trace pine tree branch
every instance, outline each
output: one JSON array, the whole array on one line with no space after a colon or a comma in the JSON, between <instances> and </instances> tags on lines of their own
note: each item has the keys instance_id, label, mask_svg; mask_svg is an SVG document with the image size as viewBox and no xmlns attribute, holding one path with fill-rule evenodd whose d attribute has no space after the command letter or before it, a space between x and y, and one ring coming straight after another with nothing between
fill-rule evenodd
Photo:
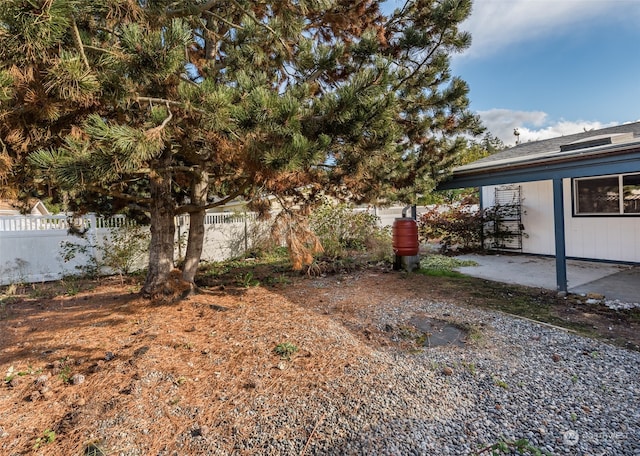
<instances>
[{"instance_id":1,"label":"pine tree branch","mask_svg":"<svg viewBox=\"0 0 640 456\"><path fill-rule=\"evenodd\" d=\"M173 10L169 10L166 12L167 16L171 18L178 17L183 17L196 14L200 14L212 8L219 0L209 0L209 1L200 5L179 9Z\"/></svg>"},{"instance_id":2,"label":"pine tree branch","mask_svg":"<svg viewBox=\"0 0 640 456\"><path fill-rule=\"evenodd\" d=\"M151 104L155 103L160 104L174 105L175 106L183 107L184 104L180 102L166 99L162 98L149 97L141 96L136 96L134 100L140 104L143 104L139 102L147 102Z\"/></svg>"},{"instance_id":3,"label":"pine tree branch","mask_svg":"<svg viewBox=\"0 0 640 456\"><path fill-rule=\"evenodd\" d=\"M409 6L412 2L414 0L407 0L402 7L398 15L393 15L387 22L384 26L384 29L387 30L391 28L391 25L395 24L397 22L404 17Z\"/></svg>"},{"instance_id":4,"label":"pine tree branch","mask_svg":"<svg viewBox=\"0 0 640 456\"><path fill-rule=\"evenodd\" d=\"M199 166L182 166L178 165L176 166L172 166L157 168L154 169L157 171L174 171L192 174L196 175L199 171ZM142 168L134 172L128 173L129 174L149 174L152 170L149 168ZM234 176L236 173L227 173L226 176ZM221 173L220 173L218 177L226 175ZM211 180L212 182L216 179L212 176Z\"/></svg>"},{"instance_id":5,"label":"pine tree branch","mask_svg":"<svg viewBox=\"0 0 640 456\"><path fill-rule=\"evenodd\" d=\"M167 111L168 109L168 114L167 118L164 119L160 126L156 127L153 129L151 130L160 130L165 128L168 123L173 117L173 115L170 109L169 103L167 101L166 105Z\"/></svg>"},{"instance_id":6,"label":"pine tree branch","mask_svg":"<svg viewBox=\"0 0 640 456\"><path fill-rule=\"evenodd\" d=\"M92 70L91 69L89 62L85 53L84 48L79 31L74 17L72 20L73 33L74 35L74 40L75 40L84 63L88 70Z\"/></svg>"},{"instance_id":7,"label":"pine tree branch","mask_svg":"<svg viewBox=\"0 0 640 456\"><path fill-rule=\"evenodd\" d=\"M202 210L207 210L212 208L221 206L234 199L244 193L250 185L251 180L247 179L236 191L230 194L224 198L218 201L202 206L191 204L184 205L179 207L175 209L175 215L178 215L182 213L189 213L198 212Z\"/></svg>"},{"instance_id":8,"label":"pine tree branch","mask_svg":"<svg viewBox=\"0 0 640 456\"><path fill-rule=\"evenodd\" d=\"M84 45L82 46L86 49L91 50L98 52L109 54L116 57L122 57L119 55L115 52L105 49L89 45Z\"/></svg>"},{"instance_id":9,"label":"pine tree branch","mask_svg":"<svg viewBox=\"0 0 640 456\"><path fill-rule=\"evenodd\" d=\"M134 171L127 171L126 174L129 175L147 175L151 173L151 168L140 168ZM137 179L131 179L126 182L131 182L139 180L139 178L135 178Z\"/></svg>"},{"instance_id":10,"label":"pine tree branch","mask_svg":"<svg viewBox=\"0 0 640 456\"><path fill-rule=\"evenodd\" d=\"M304 82L308 83L312 83L316 81L316 80L326 71L320 68L318 68L312 72L308 77L304 78ZM286 69L284 70L288 72Z\"/></svg>"},{"instance_id":11,"label":"pine tree branch","mask_svg":"<svg viewBox=\"0 0 640 456\"><path fill-rule=\"evenodd\" d=\"M115 198L140 204L150 204L154 201L150 198L137 197L111 189L106 189L98 186L90 185L86 186L87 190L95 192L103 195L116 197Z\"/></svg>"},{"instance_id":12,"label":"pine tree branch","mask_svg":"<svg viewBox=\"0 0 640 456\"><path fill-rule=\"evenodd\" d=\"M259 26L263 27L273 35L279 41L286 51L289 57L293 56L291 50L289 47L279 35L268 25L258 20L258 18L254 15L252 11L248 11L240 4L239 4L237 0L230 0L233 4L248 16Z\"/></svg>"},{"instance_id":13,"label":"pine tree branch","mask_svg":"<svg viewBox=\"0 0 640 456\"><path fill-rule=\"evenodd\" d=\"M192 7L175 10L171 10L167 11L167 17L176 17L187 16L197 14L209 14L231 27L242 30L242 27L208 10L215 6L218 0L209 0L208 2ZM252 19L257 24L265 28L277 37L277 35L273 29L267 25L259 21L252 12L247 10L235 0L230 1L241 11ZM289 54L290 54L290 51L282 39L278 38Z\"/></svg>"},{"instance_id":14,"label":"pine tree branch","mask_svg":"<svg viewBox=\"0 0 640 456\"><path fill-rule=\"evenodd\" d=\"M163 169L165 169L171 171L175 171L184 172L192 174L198 173L198 169L196 167L182 166L171 166Z\"/></svg>"},{"instance_id":15,"label":"pine tree branch","mask_svg":"<svg viewBox=\"0 0 640 456\"><path fill-rule=\"evenodd\" d=\"M183 81L196 87L200 87L200 85L195 82L196 81L190 79L183 76L182 76L179 78Z\"/></svg>"},{"instance_id":16,"label":"pine tree branch","mask_svg":"<svg viewBox=\"0 0 640 456\"><path fill-rule=\"evenodd\" d=\"M175 171L193 174L197 173L198 170L197 167L183 166L173 166L154 168L157 171ZM147 175L152 172L151 168L140 168L134 171L129 171L125 174L132 175ZM138 180L137 178L133 180Z\"/></svg>"},{"instance_id":17,"label":"pine tree branch","mask_svg":"<svg viewBox=\"0 0 640 456\"><path fill-rule=\"evenodd\" d=\"M202 13L206 15L209 15L218 20L231 27L235 29L242 30L245 28L240 25L234 23L215 13L211 11L203 11Z\"/></svg>"},{"instance_id":18,"label":"pine tree branch","mask_svg":"<svg viewBox=\"0 0 640 456\"><path fill-rule=\"evenodd\" d=\"M155 141L163 141L162 132L173 117L173 115L171 111L170 106L168 102L166 102L166 107L168 112L168 116L164 119L160 125L148 129L148 130L144 131L144 135L149 139Z\"/></svg>"},{"instance_id":19,"label":"pine tree branch","mask_svg":"<svg viewBox=\"0 0 640 456\"><path fill-rule=\"evenodd\" d=\"M291 209L285 202L278 194L272 194L272 195L276 201L277 201L281 208L281 211L284 212L290 216L295 216L294 212Z\"/></svg>"},{"instance_id":20,"label":"pine tree branch","mask_svg":"<svg viewBox=\"0 0 640 456\"><path fill-rule=\"evenodd\" d=\"M186 110L192 110L198 113L203 114L207 114L206 111L192 106L182 102L160 98L141 96L135 96L134 100L139 104L142 104L142 102L146 102L151 105L154 103L175 106L179 107Z\"/></svg>"},{"instance_id":21,"label":"pine tree branch","mask_svg":"<svg viewBox=\"0 0 640 456\"><path fill-rule=\"evenodd\" d=\"M396 84L392 89L392 91L396 91L407 81L415 76L419 71L431 58L440 47L442 44L444 37L444 30L440 34L440 35L437 43L425 57L420 64L417 65L412 72Z\"/></svg>"}]
</instances>

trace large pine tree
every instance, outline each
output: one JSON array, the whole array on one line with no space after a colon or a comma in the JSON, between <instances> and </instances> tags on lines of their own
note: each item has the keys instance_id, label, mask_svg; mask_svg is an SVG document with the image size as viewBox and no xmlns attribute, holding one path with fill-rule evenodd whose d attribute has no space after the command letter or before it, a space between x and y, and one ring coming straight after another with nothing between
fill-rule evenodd
<instances>
[{"instance_id":1,"label":"large pine tree","mask_svg":"<svg viewBox=\"0 0 640 456\"><path fill-rule=\"evenodd\" d=\"M73 208L147 215L151 223L152 243L144 293L152 294L161 291L173 266L174 215L187 212L192 216L183 277L193 282L202 247L205 210L233 198L243 196L258 206L265 195L276 195L283 203L307 207L326 194L355 201L370 201L381 198L411 202L415 194L430 191L439 173L451 164L463 145L456 135L479 132L478 119L468 112L467 85L449 73L449 55L468 47L470 38L457 27L470 14L471 0L411 0L388 17L381 14L379 1L328 0L261 2L242 0L174 1L160 0L5 0L0 7L0 183L15 191L70 195Z\"/></svg>"}]
</instances>

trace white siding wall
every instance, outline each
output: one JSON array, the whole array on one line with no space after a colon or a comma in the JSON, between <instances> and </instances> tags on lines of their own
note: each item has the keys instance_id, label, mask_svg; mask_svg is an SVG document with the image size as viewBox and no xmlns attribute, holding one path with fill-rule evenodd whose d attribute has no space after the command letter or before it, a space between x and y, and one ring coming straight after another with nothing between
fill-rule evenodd
<instances>
[{"instance_id":1,"label":"white siding wall","mask_svg":"<svg viewBox=\"0 0 640 456\"><path fill-rule=\"evenodd\" d=\"M523 184L521 184L521 195L522 203L524 232L527 236L523 237L523 252L550 255L554 255L555 251L554 230L552 189L552 181L540 181Z\"/></svg>"},{"instance_id":2,"label":"white siding wall","mask_svg":"<svg viewBox=\"0 0 640 456\"><path fill-rule=\"evenodd\" d=\"M640 217L573 217L572 204L571 179L563 179L564 195L566 256L574 257L640 263ZM520 184L523 210L523 219L524 231L528 236L523 239L523 253L555 255L553 209L553 192L552 181L539 181ZM488 207L493 206L495 187L483 187L483 206Z\"/></svg>"}]
</instances>

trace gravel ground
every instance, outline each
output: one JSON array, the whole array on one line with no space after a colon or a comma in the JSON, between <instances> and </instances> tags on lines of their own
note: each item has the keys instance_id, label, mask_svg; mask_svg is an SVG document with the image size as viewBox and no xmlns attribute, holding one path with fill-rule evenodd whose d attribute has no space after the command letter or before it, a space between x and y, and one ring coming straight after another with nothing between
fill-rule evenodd
<instances>
[{"instance_id":1,"label":"gravel ground","mask_svg":"<svg viewBox=\"0 0 640 456\"><path fill-rule=\"evenodd\" d=\"M478 308L450 288L430 288L434 280L374 273L359 277L331 277L300 281L283 289L250 288L241 293L201 294L179 305L159 307L112 288L94 290L90 295L16 309L0 333L3 344L1 369L36 370L2 385L0 397L0 454L139 456L246 455L489 455L492 444L524 440L545 455L640 455L640 353L620 348L564 330ZM474 328L466 345L416 349L410 325L418 319L439 319ZM53 369L62 357L85 380L65 383ZM282 341L293 341L300 350L289 359L281 359L273 350ZM46 428L56 431L56 440L34 449ZM91 453L87 442L104 450ZM39 377L45 377L46 391L39 387ZM507 454L535 454L513 451Z\"/></svg>"},{"instance_id":2,"label":"gravel ground","mask_svg":"<svg viewBox=\"0 0 640 456\"><path fill-rule=\"evenodd\" d=\"M477 454L496 442L523 439L547 455L640 455L640 353L625 350L561 330L501 314L469 309L456 309L456 317L486 326L485 340L465 348L445 347L427 349L420 353L377 351L374 356L345 366L343 377L308 397L286 400L280 409L261 425L261 433L242 440L235 448L240 453L281 454L300 454L301 445L305 454L328 455L456 455ZM396 324L407 314L417 311L432 315L448 316L452 309L450 305L411 300L402 302L380 317L380 330L387 324ZM308 437L304 442L284 431L288 427L298 427L301 416L309 416L309 409L314 411L315 421L305 423Z\"/></svg>"}]
</instances>

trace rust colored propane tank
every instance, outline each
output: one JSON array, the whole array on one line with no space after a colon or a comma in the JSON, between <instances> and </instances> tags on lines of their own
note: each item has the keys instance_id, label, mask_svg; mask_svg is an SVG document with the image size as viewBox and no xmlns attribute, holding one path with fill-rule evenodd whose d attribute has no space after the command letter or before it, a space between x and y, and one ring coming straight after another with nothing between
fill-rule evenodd
<instances>
[{"instance_id":1,"label":"rust colored propane tank","mask_svg":"<svg viewBox=\"0 0 640 456\"><path fill-rule=\"evenodd\" d=\"M392 242L394 254L400 256L413 256L418 255L419 248L418 235L418 229L416 221L411 218L396 218L392 227Z\"/></svg>"}]
</instances>

